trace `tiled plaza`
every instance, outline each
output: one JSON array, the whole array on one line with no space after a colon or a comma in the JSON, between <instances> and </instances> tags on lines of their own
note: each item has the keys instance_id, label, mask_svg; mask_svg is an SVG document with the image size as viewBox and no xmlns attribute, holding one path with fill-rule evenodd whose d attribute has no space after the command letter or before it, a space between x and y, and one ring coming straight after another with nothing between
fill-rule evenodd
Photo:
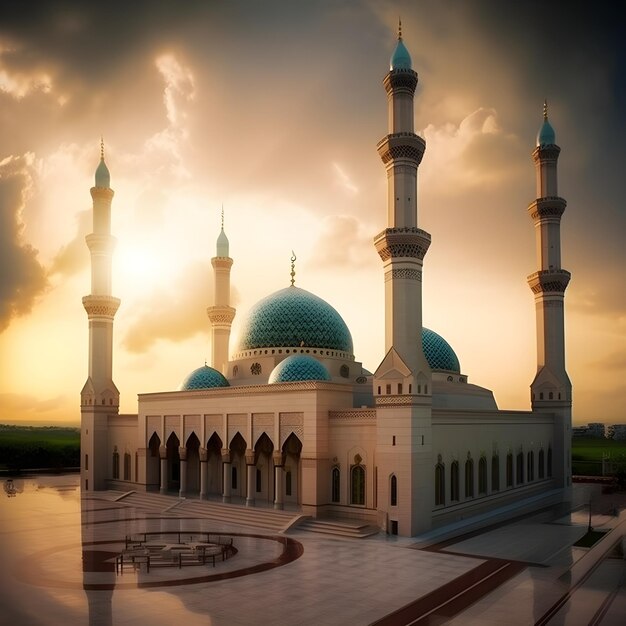
<instances>
[{"instance_id":1,"label":"tiled plaza","mask_svg":"<svg viewBox=\"0 0 626 626\"><path fill-rule=\"evenodd\" d=\"M447 614L454 624L533 624L554 608L546 623L587 624L604 607L599 624L622 624L626 604L624 559L603 559L588 578L580 577L574 568L586 551L570 546L586 532L586 515L566 515L553 520L548 512L425 550L416 548L415 541L378 535L367 539L344 539L296 530L281 534L221 522L197 515L141 509L97 492L81 500L76 474L15 479L16 496L3 498L0 507L0 623L16 625L45 624L122 624L247 625L262 624L343 625L412 623L413 619L393 612L425 598L439 607L436 597L467 590L466 606L432 610L423 602L412 611L420 623L444 623ZM232 536L237 553L227 560L200 566L126 569L121 573L115 571L115 556L123 549L125 536L145 532L193 534L202 531ZM584 579L560 607L553 608L568 591L568 575ZM623 517L596 515L594 525L619 525ZM472 575L485 570L486 576L478 584L469 584ZM509 565L511 574L494 583Z\"/></svg>"}]
</instances>

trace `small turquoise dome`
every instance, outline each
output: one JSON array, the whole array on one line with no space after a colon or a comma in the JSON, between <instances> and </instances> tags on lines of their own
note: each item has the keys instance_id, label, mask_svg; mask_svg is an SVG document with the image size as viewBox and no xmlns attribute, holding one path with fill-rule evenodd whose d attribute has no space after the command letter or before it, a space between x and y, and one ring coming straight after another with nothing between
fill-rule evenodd
<instances>
[{"instance_id":1,"label":"small turquoise dome","mask_svg":"<svg viewBox=\"0 0 626 626\"><path fill-rule=\"evenodd\" d=\"M205 365L190 373L181 384L179 388L180 391L200 389L204 389L230 386L228 380L218 371L206 365Z\"/></svg>"},{"instance_id":2,"label":"small turquoise dome","mask_svg":"<svg viewBox=\"0 0 626 626\"><path fill-rule=\"evenodd\" d=\"M399 69L412 69L412 63L410 55L401 38L399 38L397 44L390 61L390 70Z\"/></svg>"},{"instance_id":3,"label":"small turquoise dome","mask_svg":"<svg viewBox=\"0 0 626 626\"><path fill-rule=\"evenodd\" d=\"M300 354L296 354L286 358L277 365L271 373L268 382L271 384L275 383L313 380L318 381L330 381L331 377L325 366L319 361L312 356Z\"/></svg>"},{"instance_id":4,"label":"small turquoise dome","mask_svg":"<svg viewBox=\"0 0 626 626\"><path fill-rule=\"evenodd\" d=\"M537 146L552 145L556 143L555 132L553 128L549 122L546 117L538 133L537 138Z\"/></svg>"},{"instance_id":5,"label":"small turquoise dome","mask_svg":"<svg viewBox=\"0 0 626 626\"><path fill-rule=\"evenodd\" d=\"M353 344L350 331L337 311L321 298L303 289L291 286L274 293L259 301L249 312L241 327L239 346L238 351L272 347L295 347L320 348L353 353Z\"/></svg>"},{"instance_id":6,"label":"small turquoise dome","mask_svg":"<svg viewBox=\"0 0 626 626\"><path fill-rule=\"evenodd\" d=\"M216 250L216 257L229 257L229 242L227 237L222 227L222 229L217 239Z\"/></svg>"},{"instance_id":7,"label":"small turquoise dome","mask_svg":"<svg viewBox=\"0 0 626 626\"><path fill-rule=\"evenodd\" d=\"M460 363L455 353L452 348L445 339L430 329L422 327L422 343L423 351L429 365L432 370L442 370L454 372L460 374Z\"/></svg>"},{"instance_id":8,"label":"small turquoise dome","mask_svg":"<svg viewBox=\"0 0 626 626\"><path fill-rule=\"evenodd\" d=\"M95 186L97 187L110 188L110 174L103 157L100 162L96 170L95 175Z\"/></svg>"}]
</instances>

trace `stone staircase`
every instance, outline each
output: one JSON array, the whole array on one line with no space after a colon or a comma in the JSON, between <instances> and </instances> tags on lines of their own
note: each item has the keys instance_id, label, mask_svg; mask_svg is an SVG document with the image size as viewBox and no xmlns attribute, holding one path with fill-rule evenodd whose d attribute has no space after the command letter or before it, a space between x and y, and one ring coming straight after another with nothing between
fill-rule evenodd
<instances>
[{"instance_id":1,"label":"stone staircase","mask_svg":"<svg viewBox=\"0 0 626 626\"><path fill-rule=\"evenodd\" d=\"M174 513L178 515L190 515L203 517L226 524L233 524L247 526L274 532L278 532L291 525L300 514L287 511L282 511L259 507L247 507L235 504L228 504L211 501L181 498L171 495L163 495L151 492L132 491L121 495L116 492L115 497L111 499L121 504L139 509L156 513Z\"/></svg>"},{"instance_id":2,"label":"stone staircase","mask_svg":"<svg viewBox=\"0 0 626 626\"><path fill-rule=\"evenodd\" d=\"M297 529L311 532L348 538L362 539L379 533L379 528L375 526L355 521L320 519L307 518L297 525Z\"/></svg>"}]
</instances>

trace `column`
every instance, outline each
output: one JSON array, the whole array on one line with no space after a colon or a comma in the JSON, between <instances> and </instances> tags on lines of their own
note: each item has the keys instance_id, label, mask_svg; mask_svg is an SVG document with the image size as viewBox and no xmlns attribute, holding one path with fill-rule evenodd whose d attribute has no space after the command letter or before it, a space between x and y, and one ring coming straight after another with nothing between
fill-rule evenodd
<instances>
[{"instance_id":1,"label":"column","mask_svg":"<svg viewBox=\"0 0 626 626\"><path fill-rule=\"evenodd\" d=\"M228 449L223 449L222 452L223 478L223 488L222 501L225 503L231 503L231 469L230 454Z\"/></svg>"},{"instance_id":2,"label":"column","mask_svg":"<svg viewBox=\"0 0 626 626\"><path fill-rule=\"evenodd\" d=\"M166 446L159 446L160 464L160 494L166 494L168 485L167 474L168 467L167 466L167 450Z\"/></svg>"},{"instance_id":3,"label":"column","mask_svg":"<svg viewBox=\"0 0 626 626\"><path fill-rule=\"evenodd\" d=\"M255 488L256 478L255 473L256 467L254 463L254 450L248 449L245 454L247 474L247 485L246 506L254 506L255 502Z\"/></svg>"},{"instance_id":4,"label":"column","mask_svg":"<svg viewBox=\"0 0 626 626\"><path fill-rule=\"evenodd\" d=\"M283 478L284 472L282 462L282 453L274 454L274 509L284 509L283 500Z\"/></svg>"},{"instance_id":5,"label":"column","mask_svg":"<svg viewBox=\"0 0 626 626\"><path fill-rule=\"evenodd\" d=\"M208 468L208 452L206 448L200 448L199 452L200 460L200 499L207 499Z\"/></svg>"},{"instance_id":6,"label":"column","mask_svg":"<svg viewBox=\"0 0 626 626\"><path fill-rule=\"evenodd\" d=\"M180 480L179 497L181 498L186 495L187 485L187 449L183 447L179 447L180 467Z\"/></svg>"}]
</instances>

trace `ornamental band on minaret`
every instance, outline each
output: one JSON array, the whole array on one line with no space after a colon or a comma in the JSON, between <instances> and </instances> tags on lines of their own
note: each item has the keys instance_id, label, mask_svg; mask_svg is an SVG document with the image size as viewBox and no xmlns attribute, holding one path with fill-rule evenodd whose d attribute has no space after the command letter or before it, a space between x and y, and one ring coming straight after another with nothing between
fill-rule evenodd
<instances>
[{"instance_id":1,"label":"ornamental band on minaret","mask_svg":"<svg viewBox=\"0 0 626 626\"><path fill-rule=\"evenodd\" d=\"M119 409L119 392L112 379L113 341L113 324L120 300L112 296L112 255L116 240L111 234L111 204L114 193L110 186L110 174L105 162L103 141L101 144L101 158L95 174L95 185L91 189L93 204L93 232L85 238L91 255L91 294L81 300L89 318L89 341L88 378L81 393L81 452L83 459L81 465L82 485L85 490L104 488L104 479L106 475L107 459L105 450L107 419L108 414L117 414Z\"/></svg>"}]
</instances>

